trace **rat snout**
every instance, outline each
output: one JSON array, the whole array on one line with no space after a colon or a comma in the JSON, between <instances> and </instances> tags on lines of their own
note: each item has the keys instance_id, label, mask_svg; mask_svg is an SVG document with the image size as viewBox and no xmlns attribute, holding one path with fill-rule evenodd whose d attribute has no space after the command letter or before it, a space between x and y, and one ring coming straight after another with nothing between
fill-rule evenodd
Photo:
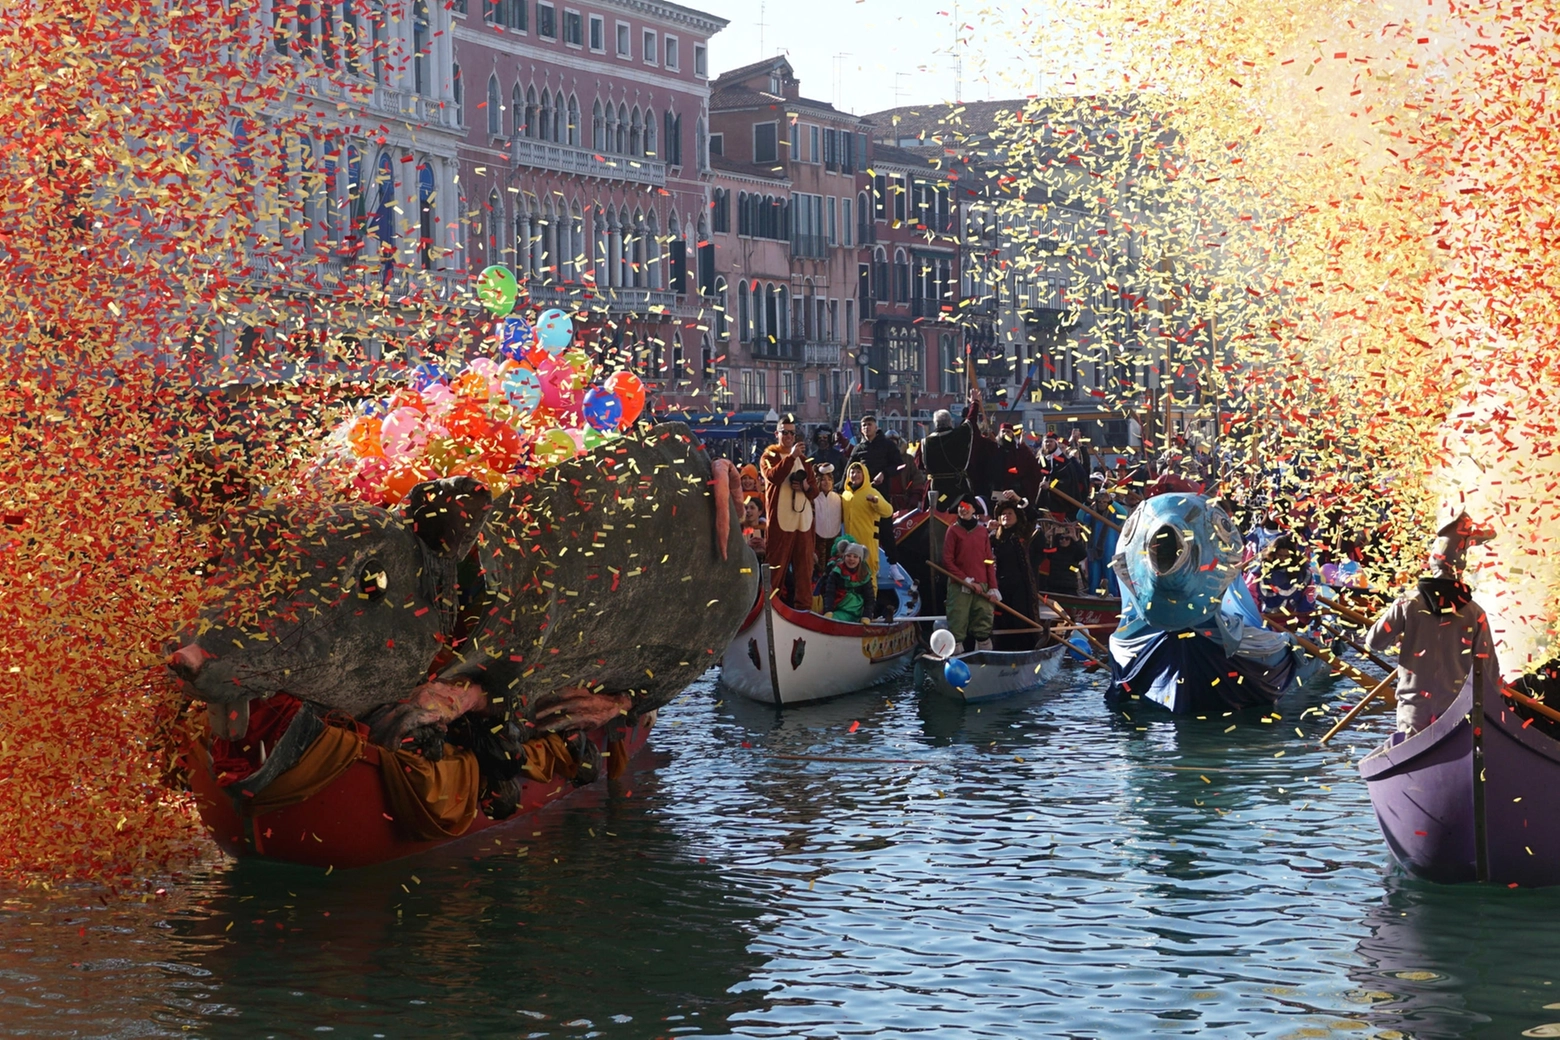
<instances>
[{"instance_id":1,"label":"rat snout","mask_svg":"<svg viewBox=\"0 0 1560 1040\"><path fill-rule=\"evenodd\" d=\"M215 657L195 644L189 644L174 652L169 659L168 666L171 672L178 678L185 681L195 680L206 661Z\"/></svg>"}]
</instances>

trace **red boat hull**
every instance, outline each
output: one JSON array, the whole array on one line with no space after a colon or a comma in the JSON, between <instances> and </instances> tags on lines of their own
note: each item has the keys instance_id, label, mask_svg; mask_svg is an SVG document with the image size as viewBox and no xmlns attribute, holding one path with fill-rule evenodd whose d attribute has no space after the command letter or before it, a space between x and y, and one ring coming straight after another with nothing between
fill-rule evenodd
<instances>
[{"instance_id":1,"label":"red boat hull","mask_svg":"<svg viewBox=\"0 0 1560 1040\"><path fill-rule=\"evenodd\" d=\"M253 816L240 813L213 773L208 749L198 739L186 748L185 760L200 816L217 843L234 858L275 860L323 868L353 869L407 857L522 818L577 790L571 781L561 776L545 783L525 780L520 805L514 815L500 822L478 813L467 830L457 837L428 841L408 840L399 834L383 789L377 748L367 744L364 755L327 786L305 801ZM630 759L645 747L653 719L640 719L624 737L624 751ZM607 748L607 730L599 729L588 736L605 752Z\"/></svg>"}]
</instances>

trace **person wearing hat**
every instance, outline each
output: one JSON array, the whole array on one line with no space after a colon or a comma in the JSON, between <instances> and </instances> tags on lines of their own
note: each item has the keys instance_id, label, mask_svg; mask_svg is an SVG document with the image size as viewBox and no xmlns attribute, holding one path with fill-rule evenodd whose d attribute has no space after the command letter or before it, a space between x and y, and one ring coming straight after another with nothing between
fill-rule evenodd
<instances>
[{"instance_id":1,"label":"person wearing hat","mask_svg":"<svg viewBox=\"0 0 1560 1040\"><path fill-rule=\"evenodd\" d=\"M993 479L993 487L996 492L1007 490L1015 491L1019 497L1034 501L1039 491L1042 477L1042 470L1035 454L1022 440L1021 431L1011 423L1002 423L997 440L995 471Z\"/></svg>"},{"instance_id":2,"label":"person wearing hat","mask_svg":"<svg viewBox=\"0 0 1560 1040\"><path fill-rule=\"evenodd\" d=\"M1462 579L1467 547L1493 539L1493 530L1475 524L1458 506L1442 506L1425 576L1420 578L1414 591L1394 602L1367 632L1365 642L1372 650L1383 652L1400 643L1396 690L1398 731L1411 734L1422 730L1453 705L1470 673L1477 668L1483 695L1488 698L1500 688L1500 669L1487 617Z\"/></svg>"},{"instance_id":3,"label":"person wearing hat","mask_svg":"<svg viewBox=\"0 0 1560 1040\"><path fill-rule=\"evenodd\" d=\"M1002 601L1029 617L1034 617L1037 598L1031 561L1029 554L1033 525L1027 514L1026 503L1010 492L999 492L995 502L996 529L991 539L993 560ZM1027 623L1005 612L994 616L994 646L996 650L1021 651L1035 648L1036 633L1002 634L1005 629L1029 627Z\"/></svg>"},{"instance_id":4,"label":"person wearing hat","mask_svg":"<svg viewBox=\"0 0 1560 1040\"><path fill-rule=\"evenodd\" d=\"M968 637L975 640L977 650L991 650L995 604L1004 598L999 590L992 545L987 529L977 518L977 498L968 494L960 497L956 506L957 521L948 528L943 544L942 567L958 579L948 581L946 613L948 628L961 646Z\"/></svg>"},{"instance_id":5,"label":"person wearing hat","mask_svg":"<svg viewBox=\"0 0 1560 1040\"><path fill-rule=\"evenodd\" d=\"M842 471L846 458L837 446L834 432L830 427L821 425L814 430L810 460L816 469L823 465L829 465L835 473Z\"/></svg>"},{"instance_id":6,"label":"person wearing hat","mask_svg":"<svg viewBox=\"0 0 1560 1040\"><path fill-rule=\"evenodd\" d=\"M859 461L852 461L847 467L845 487L841 495L843 533L866 548L868 566L875 586L879 566L878 547L881 521L892 518L892 509L885 495L870 483L867 466Z\"/></svg>"},{"instance_id":7,"label":"person wearing hat","mask_svg":"<svg viewBox=\"0 0 1560 1040\"><path fill-rule=\"evenodd\" d=\"M766 447L760 459L760 471L765 480L767 513L766 557L770 570L772 596L789 592L789 602L798 610L809 611L812 605L813 555L815 549L813 500L817 493L816 477L805 457L804 446L797 441L795 416L787 413L777 423L776 442Z\"/></svg>"},{"instance_id":8,"label":"person wearing hat","mask_svg":"<svg viewBox=\"0 0 1560 1040\"><path fill-rule=\"evenodd\" d=\"M934 508L941 511L952 510L960 497L971 492L968 473L974 428L968 421L955 426L950 411L940 408L933 415L933 429L923 441L921 449L923 468L929 476L934 498Z\"/></svg>"},{"instance_id":9,"label":"person wearing hat","mask_svg":"<svg viewBox=\"0 0 1560 1040\"><path fill-rule=\"evenodd\" d=\"M853 623L858 622L875 601L875 583L867 564L868 548L846 535L838 539L835 552L821 586L822 613L833 620Z\"/></svg>"},{"instance_id":10,"label":"person wearing hat","mask_svg":"<svg viewBox=\"0 0 1560 1040\"><path fill-rule=\"evenodd\" d=\"M867 413L861 419L861 437L851 453L849 462L862 462L865 466L871 486L887 501L891 492L890 481L898 473L903 461L899 449L879 427L875 414ZM897 562L897 552L891 519L886 518L879 523L877 542L883 547L891 562ZM875 550L871 556L875 570L876 555ZM890 506L889 518L893 514Z\"/></svg>"},{"instance_id":11,"label":"person wearing hat","mask_svg":"<svg viewBox=\"0 0 1560 1040\"><path fill-rule=\"evenodd\" d=\"M818 493L813 502L814 512L815 556L821 570L826 570L833 555L833 543L843 532L843 505L841 497L834 489L834 477L835 467L828 462L816 463L814 468L818 484Z\"/></svg>"}]
</instances>

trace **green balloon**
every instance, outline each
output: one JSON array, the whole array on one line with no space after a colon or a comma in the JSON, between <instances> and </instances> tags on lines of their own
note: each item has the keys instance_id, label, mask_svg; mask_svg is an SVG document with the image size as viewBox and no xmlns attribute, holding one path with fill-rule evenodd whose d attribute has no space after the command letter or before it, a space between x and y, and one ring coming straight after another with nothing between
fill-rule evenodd
<instances>
[{"instance_id":1,"label":"green balloon","mask_svg":"<svg viewBox=\"0 0 1560 1040\"><path fill-rule=\"evenodd\" d=\"M500 265L492 265L482 271L477 282L477 288L479 299L495 318L505 317L514 310L519 289L516 279L507 267Z\"/></svg>"}]
</instances>

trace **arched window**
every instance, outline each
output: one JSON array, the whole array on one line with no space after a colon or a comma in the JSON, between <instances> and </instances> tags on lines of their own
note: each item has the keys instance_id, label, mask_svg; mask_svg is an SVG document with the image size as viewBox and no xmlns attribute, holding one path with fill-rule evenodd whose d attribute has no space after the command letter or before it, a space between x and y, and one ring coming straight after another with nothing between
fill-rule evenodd
<instances>
[{"instance_id":1,"label":"arched window","mask_svg":"<svg viewBox=\"0 0 1560 1040\"><path fill-rule=\"evenodd\" d=\"M575 282L581 281L582 270L586 260L585 253L586 247L584 233L582 211L580 205L576 202L571 207L569 230L569 243L564 260L566 267L568 280Z\"/></svg>"},{"instance_id":2,"label":"arched window","mask_svg":"<svg viewBox=\"0 0 1560 1040\"><path fill-rule=\"evenodd\" d=\"M455 63L452 67L452 89L455 117L458 126L464 126L464 92L461 68Z\"/></svg>"},{"instance_id":3,"label":"arched window","mask_svg":"<svg viewBox=\"0 0 1560 1040\"><path fill-rule=\"evenodd\" d=\"M888 261L888 255L884 247L878 246L874 252L874 268L872 273L873 287L873 297L877 302L886 303L891 299L890 280L890 269Z\"/></svg>"},{"instance_id":4,"label":"arched window","mask_svg":"<svg viewBox=\"0 0 1560 1040\"><path fill-rule=\"evenodd\" d=\"M875 230L872 224L869 197L865 191L858 194L856 209L858 243L866 243L872 241Z\"/></svg>"},{"instance_id":5,"label":"arched window","mask_svg":"<svg viewBox=\"0 0 1560 1040\"><path fill-rule=\"evenodd\" d=\"M570 146L579 147L581 140L581 113L577 97L571 93L568 102L568 113L567 142Z\"/></svg>"},{"instance_id":6,"label":"arched window","mask_svg":"<svg viewBox=\"0 0 1560 1040\"><path fill-rule=\"evenodd\" d=\"M656 115L653 109L647 109L644 116L643 154L650 157L659 158L657 147Z\"/></svg>"},{"instance_id":7,"label":"arched window","mask_svg":"<svg viewBox=\"0 0 1560 1040\"><path fill-rule=\"evenodd\" d=\"M378 162L374 187L375 201L373 221L382 252L388 253L393 251L396 239L395 218L395 190L393 164L390 154L386 151L381 153Z\"/></svg>"},{"instance_id":8,"label":"arched window","mask_svg":"<svg viewBox=\"0 0 1560 1040\"><path fill-rule=\"evenodd\" d=\"M538 137L538 113L537 96L534 86L528 86L526 93L526 102L524 112L524 131L527 138L534 139Z\"/></svg>"},{"instance_id":9,"label":"arched window","mask_svg":"<svg viewBox=\"0 0 1560 1040\"><path fill-rule=\"evenodd\" d=\"M433 58L431 53L432 33L429 12L426 0L415 0L413 7L413 50L414 92L418 94L428 94L432 84L431 66Z\"/></svg>"},{"instance_id":10,"label":"arched window","mask_svg":"<svg viewBox=\"0 0 1560 1040\"><path fill-rule=\"evenodd\" d=\"M701 116L696 120L695 135L697 168L702 171L709 168L707 135L704 121Z\"/></svg>"},{"instance_id":11,"label":"arched window","mask_svg":"<svg viewBox=\"0 0 1560 1040\"><path fill-rule=\"evenodd\" d=\"M637 156L642 155L642 118L640 109L636 106L632 111L628 155Z\"/></svg>"},{"instance_id":12,"label":"arched window","mask_svg":"<svg viewBox=\"0 0 1560 1040\"><path fill-rule=\"evenodd\" d=\"M502 135L501 111L501 96L497 77L493 74L488 81L486 104L488 132L490 137L498 137Z\"/></svg>"},{"instance_id":13,"label":"arched window","mask_svg":"<svg viewBox=\"0 0 1560 1040\"><path fill-rule=\"evenodd\" d=\"M901 248L895 251L894 292L894 300L898 303L907 303L910 299L911 277L911 269L907 255Z\"/></svg>"},{"instance_id":14,"label":"arched window","mask_svg":"<svg viewBox=\"0 0 1560 1040\"><path fill-rule=\"evenodd\" d=\"M564 97L561 91L554 96L554 102L550 124L550 140L556 143L563 143L566 139L566 129L567 117Z\"/></svg>"},{"instance_id":15,"label":"arched window","mask_svg":"<svg viewBox=\"0 0 1560 1040\"><path fill-rule=\"evenodd\" d=\"M598 98L594 103L593 110L592 135L593 148L599 153L607 151L606 142L606 130L601 103Z\"/></svg>"},{"instance_id":16,"label":"arched window","mask_svg":"<svg viewBox=\"0 0 1560 1040\"><path fill-rule=\"evenodd\" d=\"M520 84L516 83L511 92L510 114L511 134L516 141L526 133L526 113L523 93Z\"/></svg>"},{"instance_id":17,"label":"arched window","mask_svg":"<svg viewBox=\"0 0 1560 1040\"><path fill-rule=\"evenodd\" d=\"M500 231L502 223L501 197L495 188L489 193L483 239L485 246L486 261L489 265L498 263L500 258Z\"/></svg>"},{"instance_id":18,"label":"arched window","mask_svg":"<svg viewBox=\"0 0 1560 1040\"><path fill-rule=\"evenodd\" d=\"M616 154L628 154L628 139L629 127L628 110L626 104L619 103L617 111L616 143L615 148Z\"/></svg>"},{"instance_id":19,"label":"arched window","mask_svg":"<svg viewBox=\"0 0 1560 1040\"><path fill-rule=\"evenodd\" d=\"M536 135L539 139L546 141L552 139L551 129L552 125L552 106L550 92L544 88L540 94L539 117L539 125Z\"/></svg>"},{"instance_id":20,"label":"arched window","mask_svg":"<svg viewBox=\"0 0 1560 1040\"><path fill-rule=\"evenodd\" d=\"M435 244L435 224L434 207L436 202L434 173L426 158L417 166L419 230L419 248L423 269L433 268L433 255L432 250Z\"/></svg>"},{"instance_id":21,"label":"arched window","mask_svg":"<svg viewBox=\"0 0 1560 1040\"><path fill-rule=\"evenodd\" d=\"M643 284L652 289L665 289L664 265L657 213L653 210L647 214L645 226L645 278Z\"/></svg>"}]
</instances>

